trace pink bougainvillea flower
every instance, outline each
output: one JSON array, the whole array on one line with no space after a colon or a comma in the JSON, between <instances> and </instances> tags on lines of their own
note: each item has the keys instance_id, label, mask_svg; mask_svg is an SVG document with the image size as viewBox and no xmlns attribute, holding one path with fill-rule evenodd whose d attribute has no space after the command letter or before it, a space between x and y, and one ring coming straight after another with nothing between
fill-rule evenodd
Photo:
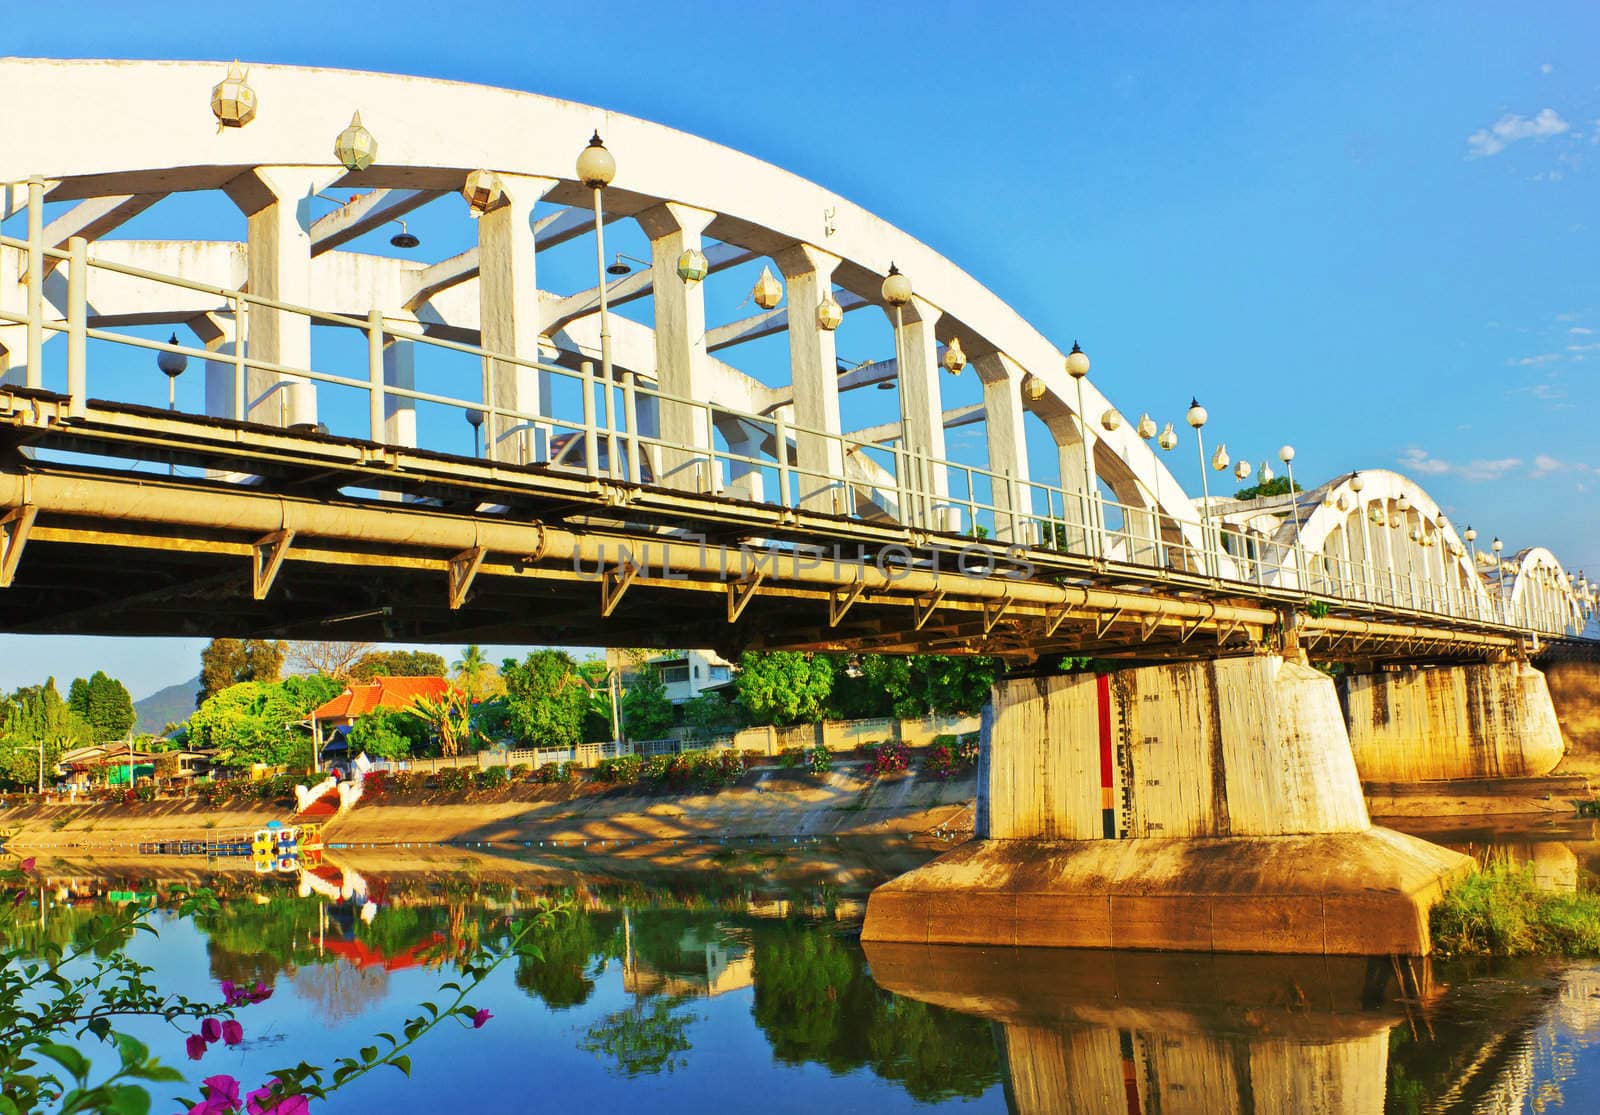
<instances>
[{"instance_id":1,"label":"pink bougainvillea flower","mask_svg":"<svg viewBox=\"0 0 1600 1115\"><path fill-rule=\"evenodd\" d=\"M258 981L253 989L249 994L249 1001L253 1003L258 1003L271 997L273 993L273 989L263 983Z\"/></svg>"},{"instance_id":2,"label":"pink bougainvillea flower","mask_svg":"<svg viewBox=\"0 0 1600 1115\"><path fill-rule=\"evenodd\" d=\"M480 1009L473 1015L473 1025L475 1029L480 1028L493 1017L492 1013L486 1009Z\"/></svg>"},{"instance_id":3,"label":"pink bougainvillea flower","mask_svg":"<svg viewBox=\"0 0 1600 1115\"><path fill-rule=\"evenodd\" d=\"M214 1018L208 1018L203 1021L200 1033L205 1042L214 1043L222 1038L222 1027L220 1021Z\"/></svg>"},{"instance_id":4,"label":"pink bougainvillea flower","mask_svg":"<svg viewBox=\"0 0 1600 1115\"><path fill-rule=\"evenodd\" d=\"M19 870L25 873L32 872L36 864L36 857L30 857L20 861Z\"/></svg>"},{"instance_id":5,"label":"pink bougainvillea flower","mask_svg":"<svg viewBox=\"0 0 1600 1115\"><path fill-rule=\"evenodd\" d=\"M206 1090L207 1102L219 1109L236 1108L239 1104L240 1084L237 1079L229 1075L216 1075L205 1079L202 1083Z\"/></svg>"},{"instance_id":6,"label":"pink bougainvillea flower","mask_svg":"<svg viewBox=\"0 0 1600 1115\"><path fill-rule=\"evenodd\" d=\"M249 1115L266 1115L273 1110L266 1104L270 1099L272 1092L270 1086L260 1088L249 1093L246 1097L247 1108Z\"/></svg>"},{"instance_id":7,"label":"pink bougainvillea flower","mask_svg":"<svg viewBox=\"0 0 1600 1115\"><path fill-rule=\"evenodd\" d=\"M207 1044L204 1038L198 1034L192 1034L186 1040L186 1051L189 1059L196 1061L200 1060L206 1051Z\"/></svg>"},{"instance_id":8,"label":"pink bougainvillea flower","mask_svg":"<svg viewBox=\"0 0 1600 1115\"><path fill-rule=\"evenodd\" d=\"M238 1046L243 1040L242 1024L232 1019L222 1022L221 1031L222 1039L227 1046Z\"/></svg>"},{"instance_id":9,"label":"pink bougainvillea flower","mask_svg":"<svg viewBox=\"0 0 1600 1115\"><path fill-rule=\"evenodd\" d=\"M304 1095L295 1095L286 1098L272 1109L272 1115L308 1115L309 1109L309 1103Z\"/></svg>"},{"instance_id":10,"label":"pink bougainvillea flower","mask_svg":"<svg viewBox=\"0 0 1600 1115\"><path fill-rule=\"evenodd\" d=\"M230 980L223 980L220 986L225 1006L233 1006L238 1005L239 999L237 986Z\"/></svg>"}]
</instances>

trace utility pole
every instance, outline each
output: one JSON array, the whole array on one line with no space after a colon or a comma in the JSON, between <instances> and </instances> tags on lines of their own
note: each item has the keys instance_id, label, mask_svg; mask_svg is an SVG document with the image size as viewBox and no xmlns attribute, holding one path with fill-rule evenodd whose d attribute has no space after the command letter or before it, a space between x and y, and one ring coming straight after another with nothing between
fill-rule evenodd
<instances>
[{"instance_id":1,"label":"utility pole","mask_svg":"<svg viewBox=\"0 0 1600 1115\"><path fill-rule=\"evenodd\" d=\"M38 743L38 793L42 796L44 785L44 741L42 736Z\"/></svg>"}]
</instances>

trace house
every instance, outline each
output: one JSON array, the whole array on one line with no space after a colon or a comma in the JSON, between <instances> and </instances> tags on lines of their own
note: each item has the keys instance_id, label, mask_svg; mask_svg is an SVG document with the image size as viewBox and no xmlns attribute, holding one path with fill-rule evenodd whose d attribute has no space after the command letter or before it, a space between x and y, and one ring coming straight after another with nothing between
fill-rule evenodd
<instances>
[{"instance_id":1,"label":"house","mask_svg":"<svg viewBox=\"0 0 1600 1115\"><path fill-rule=\"evenodd\" d=\"M338 695L312 711L309 717L319 760L346 759L345 735L359 717L379 710L404 711L412 708L417 698L434 701L442 698L454 688L448 679L436 676L380 677L368 682L352 682Z\"/></svg>"},{"instance_id":2,"label":"house","mask_svg":"<svg viewBox=\"0 0 1600 1115\"><path fill-rule=\"evenodd\" d=\"M735 668L732 663L709 650L686 650L663 653L647 659L644 666L658 670L665 688L665 694L672 704L680 705L699 696L706 691L717 689L731 682ZM624 667L624 683L635 670Z\"/></svg>"},{"instance_id":3,"label":"house","mask_svg":"<svg viewBox=\"0 0 1600 1115\"><path fill-rule=\"evenodd\" d=\"M56 764L63 785L85 791L93 784L128 785L130 769L134 780L154 776L191 779L209 772L213 753L208 750L183 749L164 751L143 750L123 740L73 749L61 754Z\"/></svg>"}]
</instances>

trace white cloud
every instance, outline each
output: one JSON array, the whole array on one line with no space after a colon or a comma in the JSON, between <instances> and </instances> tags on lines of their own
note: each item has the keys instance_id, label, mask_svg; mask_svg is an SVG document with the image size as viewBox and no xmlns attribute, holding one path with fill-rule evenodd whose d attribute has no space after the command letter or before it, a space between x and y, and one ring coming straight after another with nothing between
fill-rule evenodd
<instances>
[{"instance_id":1,"label":"white cloud","mask_svg":"<svg viewBox=\"0 0 1600 1115\"><path fill-rule=\"evenodd\" d=\"M1487 157L1500 153L1511 143L1531 138L1542 140L1569 131L1570 125L1554 109L1546 107L1530 118L1508 113L1487 128L1481 128L1467 138L1469 159Z\"/></svg>"},{"instance_id":2,"label":"white cloud","mask_svg":"<svg viewBox=\"0 0 1600 1115\"><path fill-rule=\"evenodd\" d=\"M1591 342L1582 344L1572 344L1567 346L1567 352L1588 352L1600 350L1600 342Z\"/></svg>"},{"instance_id":3,"label":"white cloud","mask_svg":"<svg viewBox=\"0 0 1600 1115\"><path fill-rule=\"evenodd\" d=\"M1562 471L1565 467L1561 461L1547 454L1540 453L1535 457L1531 474L1533 479L1540 479L1552 473Z\"/></svg>"},{"instance_id":4,"label":"white cloud","mask_svg":"<svg viewBox=\"0 0 1600 1115\"><path fill-rule=\"evenodd\" d=\"M1562 353L1551 352L1514 359L1507 362L1510 366L1523 367L1539 366L1562 359Z\"/></svg>"},{"instance_id":5,"label":"white cloud","mask_svg":"<svg viewBox=\"0 0 1600 1115\"><path fill-rule=\"evenodd\" d=\"M1496 480L1522 466L1524 462L1521 458L1480 459L1458 464L1431 456L1426 451L1416 447L1408 447L1402 454L1398 461L1402 471L1411 475L1456 476L1471 483Z\"/></svg>"},{"instance_id":6,"label":"white cloud","mask_svg":"<svg viewBox=\"0 0 1600 1115\"><path fill-rule=\"evenodd\" d=\"M1543 74L1548 75L1552 73L1554 68L1552 64L1548 63L1543 63L1540 67L1540 72Z\"/></svg>"},{"instance_id":7,"label":"white cloud","mask_svg":"<svg viewBox=\"0 0 1600 1115\"><path fill-rule=\"evenodd\" d=\"M1595 332L1593 329L1584 327L1573 327L1569 329L1569 333L1575 335L1591 335Z\"/></svg>"}]
</instances>

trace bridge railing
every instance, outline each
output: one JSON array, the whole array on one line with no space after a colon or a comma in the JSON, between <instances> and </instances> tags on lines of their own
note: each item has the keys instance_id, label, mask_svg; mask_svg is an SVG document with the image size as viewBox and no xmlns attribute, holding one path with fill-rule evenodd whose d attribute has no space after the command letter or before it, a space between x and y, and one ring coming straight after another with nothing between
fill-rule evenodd
<instances>
[{"instance_id":1,"label":"bridge railing","mask_svg":"<svg viewBox=\"0 0 1600 1115\"><path fill-rule=\"evenodd\" d=\"M1581 630L1570 608L1518 606L1453 581L1448 564L1434 577L1431 569L1302 553L1291 545L1204 516L1180 521L1149 497L1143 506L1017 477L911 449L904 427L888 444L792 423L781 410L772 415L666 393L631 370L597 375L591 353L566 354L576 367L494 351L430 334L414 322L389 319L375 309L364 318L324 310L91 257L82 237L69 240L64 250L45 245L38 223L31 224L29 239L0 237L0 248L25 254L25 306L18 313L0 292L0 321L24 328L26 342L25 387L47 386L67 396L71 415L83 417L90 395L124 401L147 391L111 358L89 367L89 350L128 350L205 362L210 411L225 397L226 413L221 417L283 425L313 424L341 436L416 447L419 407L470 418L487 429L486 456L601 478L896 524L1022 548L1149 570L1157 576L1172 572L1410 612L1492 621L1555 634ZM123 328L90 327L95 283L121 281L167 286L212 307L209 315L230 329L234 339L226 346L200 349ZM335 369L289 365L259 355L269 344L280 345L292 321L339 331ZM423 390L390 369L386 353L398 345L413 348L418 376L428 372L423 354L438 354L450 370L446 390ZM64 313L46 298L46 273L66 269ZM65 335L64 357L47 377L44 355L46 337ZM537 384L538 402L533 409L508 405L505 398L529 397ZM477 370L471 392L460 394L463 365ZM504 391L506 375L531 392ZM435 448L437 423L423 448Z\"/></svg>"}]
</instances>

